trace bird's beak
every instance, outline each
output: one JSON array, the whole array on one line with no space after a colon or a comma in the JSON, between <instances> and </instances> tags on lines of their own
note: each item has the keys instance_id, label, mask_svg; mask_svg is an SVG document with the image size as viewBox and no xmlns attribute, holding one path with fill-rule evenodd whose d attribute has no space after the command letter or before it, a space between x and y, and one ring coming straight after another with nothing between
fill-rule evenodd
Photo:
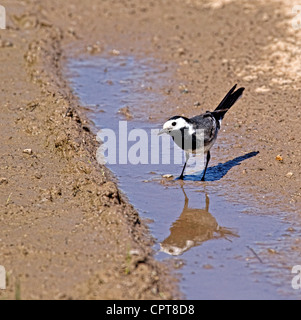
<instances>
[{"instance_id":1,"label":"bird's beak","mask_svg":"<svg viewBox=\"0 0 301 320\"><path fill-rule=\"evenodd\" d=\"M169 132L169 130L167 129L162 129L158 134L158 136L165 134L168 134Z\"/></svg>"}]
</instances>

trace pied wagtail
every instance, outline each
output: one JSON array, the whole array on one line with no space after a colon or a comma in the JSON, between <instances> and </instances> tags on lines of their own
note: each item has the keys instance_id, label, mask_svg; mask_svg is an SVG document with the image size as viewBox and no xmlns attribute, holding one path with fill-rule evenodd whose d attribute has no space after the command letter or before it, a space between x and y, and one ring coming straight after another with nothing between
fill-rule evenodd
<instances>
[{"instance_id":1,"label":"pied wagtail","mask_svg":"<svg viewBox=\"0 0 301 320\"><path fill-rule=\"evenodd\" d=\"M179 116L172 117L164 124L163 129L159 133L159 135L166 133L171 136L176 144L186 152L186 161L179 179L183 180L185 169L191 153L196 154L203 149L205 155L207 155L207 159L205 169L201 181L205 181L205 176L211 157L210 150L216 141L218 133L221 127L221 123L225 115L237 100L241 98L245 88L240 88L236 90L237 85L235 85L224 98L218 106L213 112L208 111L201 115L190 118ZM200 141L200 137L196 132L201 129L204 135Z\"/></svg>"}]
</instances>

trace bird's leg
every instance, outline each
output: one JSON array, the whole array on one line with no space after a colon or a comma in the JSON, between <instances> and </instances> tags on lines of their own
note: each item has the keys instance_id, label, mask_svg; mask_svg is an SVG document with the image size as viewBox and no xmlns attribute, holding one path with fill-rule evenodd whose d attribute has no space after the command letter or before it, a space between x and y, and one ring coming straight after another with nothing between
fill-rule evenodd
<instances>
[{"instance_id":1,"label":"bird's leg","mask_svg":"<svg viewBox=\"0 0 301 320\"><path fill-rule=\"evenodd\" d=\"M187 195L184 189L183 185L181 185L181 188L184 194L185 198L185 203L183 211L188 209L189 199L187 196Z\"/></svg>"},{"instance_id":2,"label":"bird's leg","mask_svg":"<svg viewBox=\"0 0 301 320\"><path fill-rule=\"evenodd\" d=\"M207 160L203 176L201 180L201 181L205 181L205 177L208 166L210 161L211 157L210 151L208 151L207 156Z\"/></svg>"},{"instance_id":3,"label":"bird's leg","mask_svg":"<svg viewBox=\"0 0 301 320\"><path fill-rule=\"evenodd\" d=\"M181 180L185 179L184 178L184 174L187 164L187 163L189 159L189 153L186 153L186 161L181 174L179 178Z\"/></svg>"},{"instance_id":4,"label":"bird's leg","mask_svg":"<svg viewBox=\"0 0 301 320\"><path fill-rule=\"evenodd\" d=\"M206 194L206 212L210 213L209 212L210 199L207 193Z\"/></svg>"}]
</instances>

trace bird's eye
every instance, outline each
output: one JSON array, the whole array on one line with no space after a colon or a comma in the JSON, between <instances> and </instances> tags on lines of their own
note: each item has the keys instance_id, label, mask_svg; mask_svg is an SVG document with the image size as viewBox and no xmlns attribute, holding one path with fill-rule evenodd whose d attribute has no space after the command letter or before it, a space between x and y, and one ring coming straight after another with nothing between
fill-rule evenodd
<instances>
[{"instance_id":1,"label":"bird's eye","mask_svg":"<svg viewBox=\"0 0 301 320\"><path fill-rule=\"evenodd\" d=\"M174 127L178 124L175 122L173 122L172 125Z\"/></svg>"}]
</instances>

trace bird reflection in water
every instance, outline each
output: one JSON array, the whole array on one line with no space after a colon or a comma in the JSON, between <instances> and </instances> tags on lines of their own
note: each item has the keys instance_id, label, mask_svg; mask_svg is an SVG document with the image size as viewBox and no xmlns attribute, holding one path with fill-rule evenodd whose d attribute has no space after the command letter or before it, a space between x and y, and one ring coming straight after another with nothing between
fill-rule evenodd
<instances>
[{"instance_id":1,"label":"bird reflection in water","mask_svg":"<svg viewBox=\"0 0 301 320\"><path fill-rule=\"evenodd\" d=\"M189 208L189 200L182 186L182 188L185 198L185 205L180 217L171 227L169 237L164 240L161 244L161 251L169 255L178 256L192 248L198 246L207 241L214 239L225 239L229 241L234 237L238 237L236 232L228 228L220 227L216 220L209 212L209 204L210 200L206 193L206 209L197 209Z\"/></svg>"}]
</instances>

